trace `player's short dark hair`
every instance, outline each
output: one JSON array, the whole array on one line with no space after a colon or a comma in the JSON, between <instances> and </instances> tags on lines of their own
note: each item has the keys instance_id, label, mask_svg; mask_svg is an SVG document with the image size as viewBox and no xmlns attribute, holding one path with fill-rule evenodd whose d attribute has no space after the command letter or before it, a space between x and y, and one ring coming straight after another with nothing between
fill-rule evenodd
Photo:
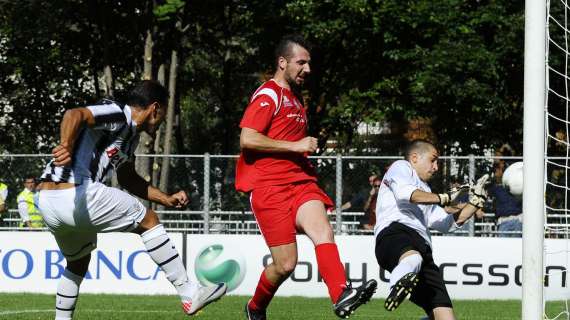
<instances>
[{"instance_id":1,"label":"player's short dark hair","mask_svg":"<svg viewBox=\"0 0 570 320\"><path fill-rule=\"evenodd\" d=\"M298 34L289 34L281 38L275 49L275 64L277 67L280 56L288 59L292 56L292 49L294 45L298 45L310 52L312 48L311 44L302 36Z\"/></svg>"},{"instance_id":2,"label":"player's short dark hair","mask_svg":"<svg viewBox=\"0 0 570 320\"><path fill-rule=\"evenodd\" d=\"M411 155L416 152L423 153L430 150L431 148L435 148L434 144L427 140L421 139L416 139L412 141L407 145L404 153L405 159L409 161L411 159Z\"/></svg>"},{"instance_id":3,"label":"player's short dark hair","mask_svg":"<svg viewBox=\"0 0 570 320\"><path fill-rule=\"evenodd\" d=\"M168 93L167 89L158 82L153 80L144 80L131 89L127 95L125 101L128 105L132 106L136 105L142 108L145 108L151 104L157 101L160 105L165 106L168 102Z\"/></svg>"},{"instance_id":4,"label":"player's short dark hair","mask_svg":"<svg viewBox=\"0 0 570 320\"><path fill-rule=\"evenodd\" d=\"M30 180L30 179L34 181L35 183L36 181L36 176L29 174L28 174L24 176L24 183L26 180Z\"/></svg>"}]
</instances>

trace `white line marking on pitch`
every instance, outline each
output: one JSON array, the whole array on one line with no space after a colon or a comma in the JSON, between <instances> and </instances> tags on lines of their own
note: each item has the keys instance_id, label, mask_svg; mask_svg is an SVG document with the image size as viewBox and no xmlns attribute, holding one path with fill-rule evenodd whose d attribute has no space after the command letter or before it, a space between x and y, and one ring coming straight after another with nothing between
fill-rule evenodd
<instances>
[{"instance_id":1,"label":"white line marking on pitch","mask_svg":"<svg viewBox=\"0 0 570 320\"><path fill-rule=\"evenodd\" d=\"M180 313L180 311L172 311L150 310L112 310L104 309L106 310L96 309L80 309L79 313L89 312L106 313L159 313L157 314L166 313ZM56 311L53 309L38 309L34 310L12 310L0 311L0 316L7 315L23 314L30 313L44 313L48 312L52 313Z\"/></svg>"},{"instance_id":2,"label":"white line marking on pitch","mask_svg":"<svg viewBox=\"0 0 570 320\"><path fill-rule=\"evenodd\" d=\"M53 312L55 311L51 309L46 309L44 310L14 310L0 311L0 315L11 315L15 314L34 313Z\"/></svg>"}]
</instances>

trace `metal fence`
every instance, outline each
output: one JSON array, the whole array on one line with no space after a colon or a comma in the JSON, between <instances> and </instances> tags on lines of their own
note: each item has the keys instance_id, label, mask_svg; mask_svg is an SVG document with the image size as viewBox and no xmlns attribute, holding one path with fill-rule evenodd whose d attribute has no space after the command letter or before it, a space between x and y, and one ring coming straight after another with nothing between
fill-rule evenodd
<instances>
[{"instance_id":1,"label":"metal fence","mask_svg":"<svg viewBox=\"0 0 570 320\"><path fill-rule=\"evenodd\" d=\"M237 192L234 187L234 177L237 155L170 155L170 174L167 192L186 190L191 199L190 205L184 210L157 210L165 227L172 231L191 233L212 233L245 234L259 233L254 217L250 210L248 196ZM310 157L319 174L319 184L335 203L337 208L357 195L370 192L368 177L373 174L382 176L393 161L402 158L395 156L347 156L335 155ZM0 165L3 169L0 180L9 186L8 204L10 209L1 226L0 230L21 230L15 201L17 193L22 190L24 177L30 174L39 176L49 156L44 154L29 155L0 155ZM430 183L434 191L444 191L454 181L461 183L474 180L483 173L491 173L497 160L520 161L521 157L472 156L440 157L440 171ZM361 221L364 214L361 208L351 209L345 211L337 210L332 212L330 219L337 234L372 234L371 230L363 229ZM490 201L484 219L472 222L455 234L474 236L495 236L497 231ZM566 211L547 214L547 224L554 232L553 236L568 234L567 215ZM137 155L138 158L149 157L152 161L154 170L159 170L164 155Z\"/></svg>"}]
</instances>

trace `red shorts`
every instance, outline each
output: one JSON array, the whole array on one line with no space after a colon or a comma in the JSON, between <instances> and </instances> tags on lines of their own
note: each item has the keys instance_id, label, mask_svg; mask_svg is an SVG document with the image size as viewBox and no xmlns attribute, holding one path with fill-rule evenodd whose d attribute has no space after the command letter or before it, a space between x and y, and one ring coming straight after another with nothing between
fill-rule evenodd
<instances>
[{"instance_id":1,"label":"red shorts","mask_svg":"<svg viewBox=\"0 0 570 320\"><path fill-rule=\"evenodd\" d=\"M287 244L296 242L296 217L299 207L310 200L318 200L324 203L326 209L334 206L332 201L318 186L315 182L311 181L283 185L263 187L253 190L250 195L251 208L256 218L259 227L269 247Z\"/></svg>"}]
</instances>

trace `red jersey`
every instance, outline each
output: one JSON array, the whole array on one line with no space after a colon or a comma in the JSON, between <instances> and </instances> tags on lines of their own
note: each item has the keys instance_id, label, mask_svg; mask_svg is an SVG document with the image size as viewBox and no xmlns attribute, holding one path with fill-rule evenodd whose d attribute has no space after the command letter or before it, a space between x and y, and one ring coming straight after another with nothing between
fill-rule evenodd
<instances>
[{"instance_id":1,"label":"red jersey","mask_svg":"<svg viewBox=\"0 0 570 320\"><path fill-rule=\"evenodd\" d=\"M273 79L266 82L257 89L253 95L240 123L241 128L248 127L274 140L297 141L306 137L307 125L306 109L293 93L288 89L281 87ZM236 189L245 193L257 188L275 185L280 185L309 180L316 181L316 174L306 155L298 153L274 153L249 150L245 149L240 155L236 169Z\"/></svg>"}]
</instances>

